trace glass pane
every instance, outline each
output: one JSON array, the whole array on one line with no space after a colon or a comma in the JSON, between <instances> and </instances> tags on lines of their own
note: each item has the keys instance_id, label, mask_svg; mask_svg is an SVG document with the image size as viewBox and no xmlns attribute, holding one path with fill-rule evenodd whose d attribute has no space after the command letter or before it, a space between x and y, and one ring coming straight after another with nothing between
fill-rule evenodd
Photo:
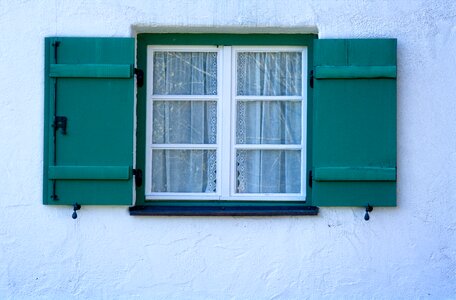
<instances>
[{"instance_id":1,"label":"glass pane","mask_svg":"<svg viewBox=\"0 0 456 300\"><path fill-rule=\"evenodd\" d=\"M237 117L236 140L238 144L301 144L301 102L293 101L239 101L237 104Z\"/></svg>"},{"instance_id":2,"label":"glass pane","mask_svg":"<svg viewBox=\"0 0 456 300\"><path fill-rule=\"evenodd\" d=\"M300 96L302 88L302 53L298 52L240 52L237 56L237 95L260 96Z\"/></svg>"},{"instance_id":3,"label":"glass pane","mask_svg":"<svg viewBox=\"0 0 456 300\"><path fill-rule=\"evenodd\" d=\"M193 193L211 193L216 192L216 150L152 150L152 192L178 192Z\"/></svg>"},{"instance_id":4,"label":"glass pane","mask_svg":"<svg viewBox=\"0 0 456 300\"><path fill-rule=\"evenodd\" d=\"M153 125L152 142L156 144L216 144L217 120L217 103L214 101L153 101Z\"/></svg>"},{"instance_id":5,"label":"glass pane","mask_svg":"<svg viewBox=\"0 0 456 300\"><path fill-rule=\"evenodd\" d=\"M153 93L156 95L217 95L217 52L154 52L153 83Z\"/></svg>"},{"instance_id":6,"label":"glass pane","mask_svg":"<svg viewBox=\"0 0 456 300\"><path fill-rule=\"evenodd\" d=\"M237 178L237 193L300 193L301 185L301 151L297 150L238 150L236 154Z\"/></svg>"}]
</instances>

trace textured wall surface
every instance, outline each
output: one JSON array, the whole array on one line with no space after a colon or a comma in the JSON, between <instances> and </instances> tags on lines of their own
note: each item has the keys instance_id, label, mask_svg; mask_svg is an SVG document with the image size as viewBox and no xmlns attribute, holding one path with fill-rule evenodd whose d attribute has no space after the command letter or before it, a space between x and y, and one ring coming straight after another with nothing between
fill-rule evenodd
<instances>
[{"instance_id":1,"label":"textured wall surface","mask_svg":"<svg viewBox=\"0 0 456 300\"><path fill-rule=\"evenodd\" d=\"M341 299L429 299L456 298L456 3L452 0L428 1L408 0L372 1L268 0L93 1L35 1L1 0L0 5L0 138L0 299L116 299L315 299L324 298ZM42 206L43 120L43 57L45 36L133 36L138 32L318 32L321 38L398 37L398 208L375 208L368 223L363 220L363 210L358 208L322 208L318 217L130 217L125 207L83 207L76 221L71 220L71 208Z\"/></svg>"}]
</instances>

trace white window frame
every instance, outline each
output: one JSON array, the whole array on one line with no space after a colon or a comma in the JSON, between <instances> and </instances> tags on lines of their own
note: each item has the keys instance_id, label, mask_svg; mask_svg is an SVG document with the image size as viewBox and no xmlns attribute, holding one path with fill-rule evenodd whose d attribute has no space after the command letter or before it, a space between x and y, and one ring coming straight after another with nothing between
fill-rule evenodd
<instances>
[{"instance_id":1,"label":"white window frame","mask_svg":"<svg viewBox=\"0 0 456 300\"><path fill-rule=\"evenodd\" d=\"M253 201L306 201L306 186L305 182L306 174L307 106L307 47L291 46L181 46L149 45L147 49L147 93L146 142L146 168L145 201L162 200L200 200ZM301 96L236 96L236 54L243 51L265 52L294 51L302 53L302 91ZM237 99L250 100L288 100L301 101L301 145L252 145L248 144L236 145L236 109ZM152 127L153 101L182 100L190 100L192 99L202 101L217 101L217 133L216 144L208 145L183 144L176 147L168 145L152 145ZM152 170L152 149L159 149L165 147L179 149L215 149L217 162L216 193L151 193L152 182L151 178ZM247 149L264 150L268 149L281 150L301 150L301 193L236 193L236 162L235 157L236 149ZM153 55L155 51L196 52L217 52L217 95L196 95L192 96L178 95L153 95Z\"/></svg>"}]
</instances>

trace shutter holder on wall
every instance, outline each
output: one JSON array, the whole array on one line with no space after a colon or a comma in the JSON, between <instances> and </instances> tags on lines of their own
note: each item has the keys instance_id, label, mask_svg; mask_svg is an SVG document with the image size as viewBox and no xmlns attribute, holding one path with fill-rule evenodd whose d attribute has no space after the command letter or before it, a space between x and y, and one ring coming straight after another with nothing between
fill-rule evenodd
<instances>
[{"instance_id":1,"label":"shutter holder on wall","mask_svg":"<svg viewBox=\"0 0 456 300\"><path fill-rule=\"evenodd\" d=\"M364 218L366 222L367 221L370 219L369 212L372 212L373 208L371 205L367 204L365 211L366 211L365 214Z\"/></svg>"},{"instance_id":2,"label":"shutter holder on wall","mask_svg":"<svg viewBox=\"0 0 456 300\"><path fill-rule=\"evenodd\" d=\"M76 211L81 209L81 205L77 203L74 203L73 206L73 211L72 218L75 219L77 218L77 214Z\"/></svg>"}]
</instances>

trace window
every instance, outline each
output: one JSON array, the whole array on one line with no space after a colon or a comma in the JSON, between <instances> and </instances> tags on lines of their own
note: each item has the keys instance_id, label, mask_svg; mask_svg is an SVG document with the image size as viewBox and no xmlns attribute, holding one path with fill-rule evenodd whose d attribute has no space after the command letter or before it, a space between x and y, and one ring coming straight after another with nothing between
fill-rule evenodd
<instances>
[{"instance_id":1,"label":"window","mask_svg":"<svg viewBox=\"0 0 456 300\"><path fill-rule=\"evenodd\" d=\"M146 184L146 200L165 199L181 200L185 199L234 200L305 200L305 186L300 178L305 178L306 104L306 65L307 53L305 47L241 46L148 46L147 135L146 173L148 177Z\"/></svg>"},{"instance_id":2,"label":"window","mask_svg":"<svg viewBox=\"0 0 456 300\"><path fill-rule=\"evenodd\" d=\"M135 38L46 38L44 159L43 168L43 203L57 205L131 205L130 214L227 215L273 215L316 214L319 210L314 206L396 206L396 39L317 39L316 35L281 34L140 34Z\"/></svg>"}]
</instances>

